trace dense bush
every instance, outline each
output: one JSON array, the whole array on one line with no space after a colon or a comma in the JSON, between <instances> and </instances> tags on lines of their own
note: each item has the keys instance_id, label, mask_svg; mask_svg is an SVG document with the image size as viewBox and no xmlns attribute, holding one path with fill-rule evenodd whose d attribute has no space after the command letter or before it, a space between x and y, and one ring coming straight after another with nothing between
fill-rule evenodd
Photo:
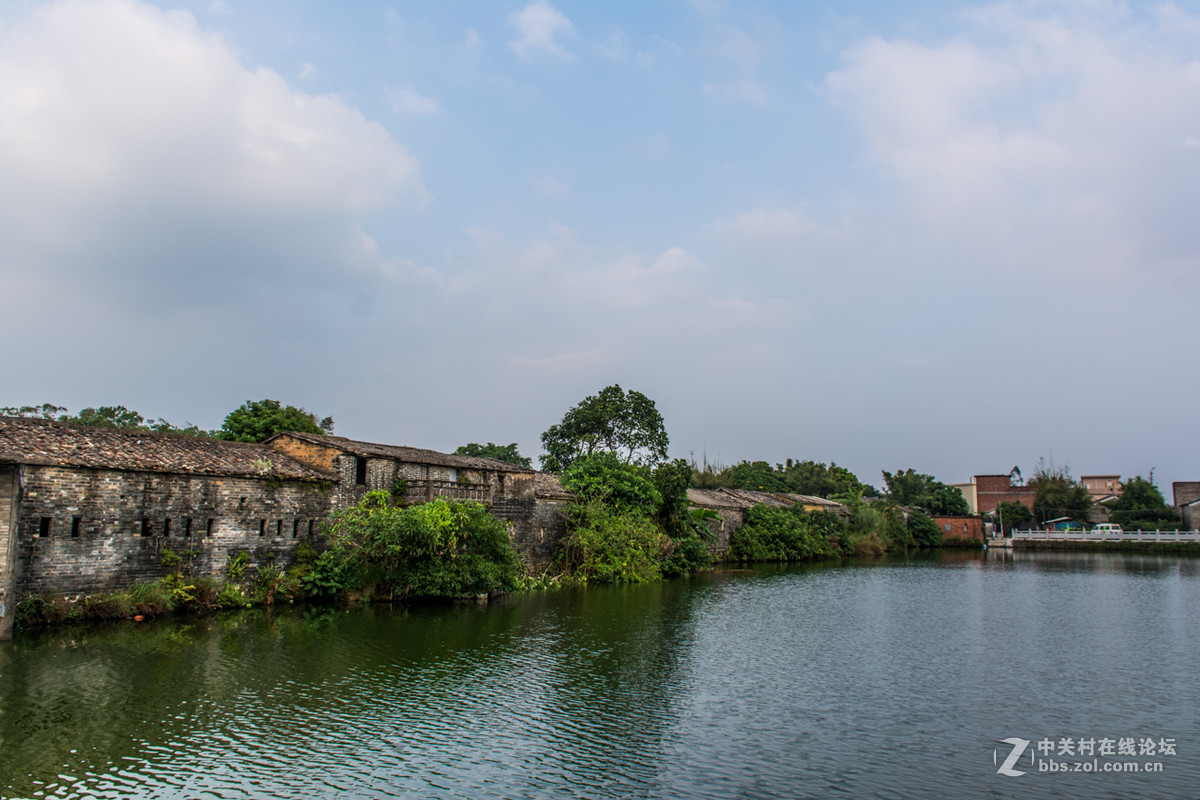
<instances>
[{"instance_id":1,"label":"dense bush","mask_svg":"<svg viewBox=\"0 0 1200 800\"><path fill-rule=\"evenodd\" d=\"M563 487L585 503L601 502L617 510L654 514L660 509L663 500L662 495L655 483L653 474L649 468L636 463L626 463L612 452L601 452L585 457L576 459L569 468L562 473L561 480Z\"/></svg>"},{"instance_id":2,"label":"dense bush","mask_svg":"<svg viewBox=\"0 0 1200 800\"><path fill-rule=\"evenodd\" d=\"M788 508L771 507L759 504L746 511L744 524L732 534L729 555L731 559L739 561L801 561L834 554L836 544L824 534L834 532L823 511L811 514L798 505ZM819 514L821 518L815 525L812 519Z\"/></svg>"},{"instance_id":3,"label":"dense bush","mask_svg":"<svg viewBox=\"0 0 1200 800\"><path fill-rule=\"evenodd\" d=\"M403 508L394 505L388 492L370 492L359 504L333 514L328 525L329 550L314 562L304 586L331 592L347 589L377 597L448 597L512 590L523 568L510 542L506 524L488 514L485 507L477 503L449 501L439 498L429 503Z\"/></svg>"},{"instance_id":4,"label":"dense bush","mask_svg":"<svg viewBox=\"0 0 1200 800\"><path fill-rule=\"evenodd\" d=\"M615 508L595 500L588 502L575 504L568 509L568 532L559 550L557 561L580 582L609 583L637 583L655 580L662 576L662 563L671 551L671 542L649 516L632 510Z\"/></svg>"},{"instance_id":5,"label":"dense bush","mask_svg":"<svg viewBox=\"0 0 1200 800\"><path fill-rule=\"evenodd\" d=\"M936 522L928 516L918 511L914 511L909 514L907 526L912 541L919 547L937 547L941 546L943 539L942 531Z\"/></svg>"}]
</instances>

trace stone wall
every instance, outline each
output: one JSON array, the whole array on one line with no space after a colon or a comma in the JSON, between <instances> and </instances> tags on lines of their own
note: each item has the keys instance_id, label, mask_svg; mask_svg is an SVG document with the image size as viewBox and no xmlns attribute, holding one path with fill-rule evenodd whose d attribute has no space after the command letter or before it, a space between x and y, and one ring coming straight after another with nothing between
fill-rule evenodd
<instances>
[{"instance_id":1,"label":"stone wall","mask_svg":"<svg viewBox=\"0 0 1200 800\"><path fill-rule=\"evenodd\" d=\"M0 641L11 639L12 627L16 604L15 563L17 532L17 501L19 488L18 475L19 468L14 465L0 465Z\"/></svg>"},{"instance_id":2,"label":"stone wall","mask_svg":"<svg viewBox=\"0 0 1200 800\"><path fill-rule=\"evenodd\" d=\"M164 550L193 554L191 565L198 575L222 574L231 551L246 550L254 567L271 563L286 567L300 542L316 542L320 523L333 509L336 493L331 485L254 478L180 475L26 465L24 469L24 489L19 505L15 582L18 598L41 594L75 595L123 588L137 581L161 578L168 572L161 563Z\"/></svg>"},{"instance_id":3,"label":"stone wall","mask_svg":"<svg viewBox=\"0 0 1200 800\"><path fill-rule=\"evenodd\" d=\"M493 515L509 522L512 526L510 537L514 548L528 566L538 570L544 569L549 565L560 542L566 533L565 509L571 500L562 498L546 499L526 494L519 497L508 496L496 499L489 510Z\"/></svg>"}]
</instances>

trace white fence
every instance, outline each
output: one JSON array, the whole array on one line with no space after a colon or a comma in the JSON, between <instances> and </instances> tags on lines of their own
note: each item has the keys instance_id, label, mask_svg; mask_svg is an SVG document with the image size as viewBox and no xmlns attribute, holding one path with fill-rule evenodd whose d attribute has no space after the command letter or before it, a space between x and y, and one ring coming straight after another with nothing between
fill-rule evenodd
<instances>
[{"instance_id":1,"label":"white fence","mask_svg":"<svg viewBox=\"0 0 1200 800\"><path fill-rule=\"evenodd\" d=\"M1090 531L1066 530L1013 530L1012 540L1037 541L1131 541L1154 542L1200 542L1200 531L1134 531L1118 532L1107 530Z\"/></svg>"}]
</instances>

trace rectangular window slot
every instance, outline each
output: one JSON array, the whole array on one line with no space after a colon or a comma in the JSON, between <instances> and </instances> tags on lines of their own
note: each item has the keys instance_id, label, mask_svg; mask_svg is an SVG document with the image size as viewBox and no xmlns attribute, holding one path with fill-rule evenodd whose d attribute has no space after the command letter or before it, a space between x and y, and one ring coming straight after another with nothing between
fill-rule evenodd
<instances>
[{"instance_id":1,"label":"rectangular window slot","mask_svg":"<svg viewBox=\"0 0 1200 800\"><path fill-rule=\"evenodd\" d=\"M283 519L278 519L276 526L276 537L282 537L283 533Z\"/></svg>"},{"instance_id":2,"label":"rectangular window slot","mask_svg":"<svg viewBox=\"0 0 1200 800\"><path fill-rule=\"evenodd\" d=\"M206 537L211 538L213 535L214 524L215 520L210 518L206 522Z\"/></svg>"},{"instance_id":3,"label":"rectangular window slot","mask_svg":"<svg viewBox=\"0 0 1200 800\"><path fill-rule=\"evenodd\" d=\"M298 519L293 520L292 533L292 539L298 538L299 534L300 520Z\"/></svg>"},{"instance_id":4,"label":"rectangular window slot","mask_svg":"<svg viewBox=\"0 0 1200 800\"><path fill-rule=\"evenodd\" d=\"M80 538L82 516L73 516L72 520L71 535L72 538Z\"/></svg>"},{"instance_id":5,"label":"rectangular window slot","mask_svg":"<svg viewBox=\"0 0 1200 800\"><path fill-rule=\"evenodd\" d=\"M260 520L259 531L259 537L265 537L267 522L268 521L264 519Z\"/></svg>"},{"instance_id":6,"label":"rectangular window slot","mask_svg":"<svg viewBox=\"0 0 1200 800\"><path fill-rule=\"evenodd\" d=\"M170 536L171 522L170 518L164 519L163 532L163 536L166 537Z\"/></svg>"},{"instance_id":7,"label":"rectangular window slot","mask_svg":"<svg viewBox=\"0 0 1200 800\"><path fill-rule=\"evenodd\" d=\"M51 517L41 517L39 523L39 529L38 536L42 538L51 536Z\"/></svg>"},{"instance_id":8,"label":"rectangular window slot","mask_svg":"<svg viewBox=\"0 0 1200 800\"><path fill-rule=\"evenodd\" d=\"M193 518L185 518L184 537L187 538L191 538L192 533Z\"/></svg>"},{"instance_id":9,"label":"rectangular window slot","mask_svg":"<svg viewBox=\"0 0 1200 800\"><path fill-rule=\"evenodd\" d=\"M310 519L308 522L308 535L309 537L313 536L314 530L314 520Z\"/></svg>"},{"instance_id":10,"label":"rectangular window slot","mask_svg":"<svg viewBox=\"0 0 1200 800\"><path fill-rule=\"evenodd\" d=\"M355 481L356 485L365 485L367 477L367 458L358 457L356 460L356 472Z\"/></svg>"},{"instance_id":11,"label":"rectangular window slot","mask_svg":"<svg viewBox=\"0 0 1200 800\"><path fill-rule=\"evenodd\" d=\"M141 521L141 536L146 537L150 536L150 525L148 517L143 517Z\"/></svg>"}]
</instances>

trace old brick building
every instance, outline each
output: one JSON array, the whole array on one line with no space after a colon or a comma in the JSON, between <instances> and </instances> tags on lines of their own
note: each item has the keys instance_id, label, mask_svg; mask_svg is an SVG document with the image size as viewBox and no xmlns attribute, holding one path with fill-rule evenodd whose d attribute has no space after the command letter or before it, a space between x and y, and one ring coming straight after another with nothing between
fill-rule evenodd
<instances>
[{"instance_id":1,"label":"old brick building","mask_svg":"<svg viewBox=\"0 0 1200 800\"><path fill-rule=\"evenodd\" d=\"M192 554L192 567L200 574L219 575L232 551L246 551L254 565L290 563L298 543L317 540L320 521L336 510L357 502L367 490L398 488L403 478L407 498L417 502L439 496L477 500L491 505L498 516L511 521L514 546L530 562L546 561L561 527L561 494L527 468L499 461L354 441L341 437L283 433L262 444L244 444L196 437L77 426L42 420L0 417L0 639L10 635L14 607L21 598L46 593L71 596L126 587L134 582L166 575L161 556L168 549Z\"/></svg>"}]
</instances>

